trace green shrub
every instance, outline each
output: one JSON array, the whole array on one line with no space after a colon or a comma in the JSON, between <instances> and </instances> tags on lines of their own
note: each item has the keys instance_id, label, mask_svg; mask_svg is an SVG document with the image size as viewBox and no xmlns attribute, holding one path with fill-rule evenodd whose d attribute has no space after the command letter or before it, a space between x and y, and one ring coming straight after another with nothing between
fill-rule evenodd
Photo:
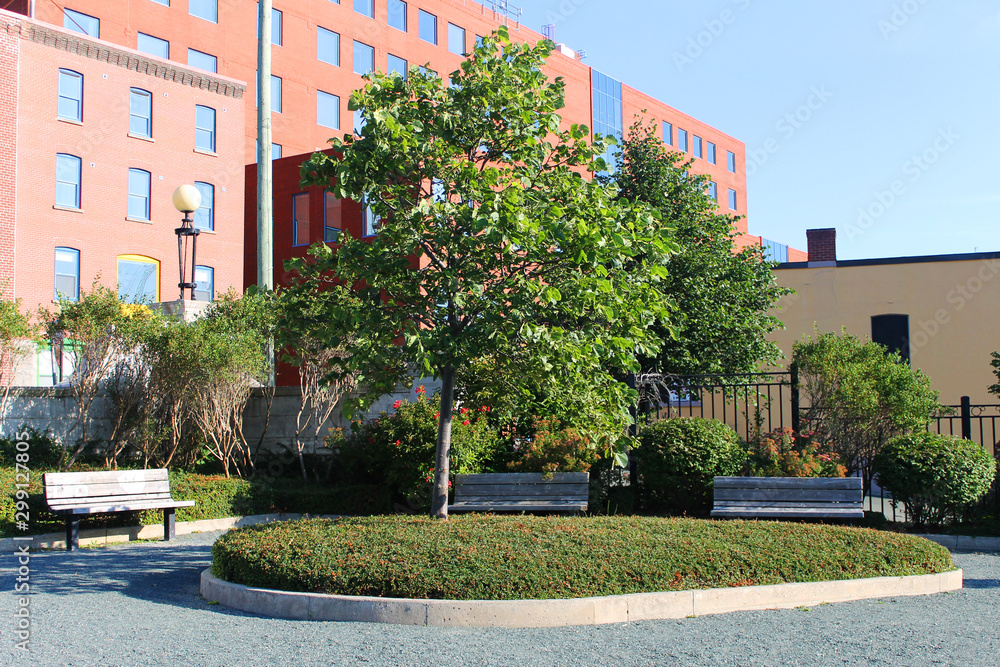
<instances>
[{"instance_id":1,"label":"green shrub","mask_svg":"<svg viewBox=\"0 0 1000 667\"><path fill-rule=\"evenodd\" d=\"M329 443L337 452L340 481L350 484L367 483L388 486L392 493L415 509L429 507L439 416L439 396L428 398L419 387L416 401L396 401L391 412L382 411L375 419L352 423L351 433L339 431L332 435ZM481 472L492 468L501 444L500 436L489 424L485 416L490 408L482 406L476 408L459 407L453 417L450 468L451 474Z\"/></svg>"},{"instance_id":2,"label":"green shrub","mask_svg":"<svg viewBox=\"0 0 1000 667\"><path fill-rule=\"evenodd\" d=\"M213 544L213 574L225 580L249 586L318 593L432 599L548 599L874 577L901 576L954 570L948 550L927 540L903 534L837 526L774 522L718 521L651 517L567 517L460 515L445 521L403 516L281 522L231 530Z\"/></svg>"},{"instance_id":3,"label":"green shrub","mask_svg":"<svg viewBox=\"0 0 1000 667\"><path fill-rule=\"evenodd\" d=\"M533 437L520 439L515 444L515 459L507 464L511 471L551 473L556 472L587 472L602 456L592 439L573 428L562 427L559 421L554 419L535 419L533 427Z\"/></svg>"},{"instance_id":4,"label":"green shrub","mask_svg":"<svg viewBox=\"0 0 1000 667\"><path fill-rule=\"evenodd\" d=\"M45 469L55 469L59 467L66 457L66 452L61 443L57 441L51 432L43 432L27 425L23 425L13 433L8 436L0 437L0 466L15 466L17 453L27 454L27 467L32 470ZM28 448L23 452L17 449L17 442L28 442Z\"/></svg>"},{"instance_id":5,"label":"green shrub","mask_svg":"<svg viewBox=\"0 0 1000 667\"><path fill-rule=\"evenodd\" d=\"M664 511L674 514L686 513L695 515L706 514L710 507L714 476L738 474L746 459L746 453L741 447L736 433L723 422L698 418L674 418L655 422L642 430L639 435L640 444L637 451L641 503L647 511Z\"/></svg>"},{"instance_id":6,"label":"green shrub","mask_svg":"<svg viewBox=\"0 0 1000 667\"><path fill-rule=\"evenodd\" d=\"M845 477L846 471L832 445L817 443L811 440L810 434L796 434L791 428L781 428L760 436L747 444L749 455L747 470L749 475L765 477Z\"/></svg>"},{"instance_id":7,"label":"green shrub","mask_svg":"<svg viewBox=\"0 0 1000 667\"><path fill-rule=\"evenodd\" d=\"M989 489L995 477L997 466L992 456L980 445L956 436L920 432L910 435L898 436L890 440L875 459L873 466L881 485L892 493L894 500L905 503L911 520L918 525L939 525L950 519L959 519L968 506L981 498Z\"/></svg>"}]
</instances>

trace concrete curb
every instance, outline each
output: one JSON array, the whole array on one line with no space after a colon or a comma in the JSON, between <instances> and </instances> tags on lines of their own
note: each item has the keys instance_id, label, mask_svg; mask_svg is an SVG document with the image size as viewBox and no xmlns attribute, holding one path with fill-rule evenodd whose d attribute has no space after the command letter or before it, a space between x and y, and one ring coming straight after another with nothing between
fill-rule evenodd
<instances>
[{"instance_id":1,"label":"concrete curb","mask_svg":"<svg viewBox=\"0 0 1000 667\"><path fill-rule=\"evenodd\" d=\"M133 541L142 539L163 540L163 527L162 523L148 525L110 528L88 529L80 530L79 546L96 546ZM268 522L291 520L301 518L306 515L287 513L267 514L181 522L176 522L176 535L222 530ZM65 532L58 532L30 536L32 540L29 550L65 549ZM19 538L2 538L0 542L0 553L15 550L15 544L22 547L26 540ZM328 518L333 518L340 515L321 515Z\"/></svg>"},{"instance_id":2,"label":"concrete curb","mask_svg":"<svg viewBox=\"0 0 1000 667\"><path fill-rule=\"evenodd\" d=\"M266 616L299 620L348 621L434 626L523 627L553 627L618 623L646 620L673 619L738 611L788 608L874 598L931 594L962 589L962 570L937 574L789 584L554 600L525 600L519 601L407 599L316 594L253 588L220 580L207 569L202 572L200 590L204 599L233 608Z\"/></svg>"},{"instance_id":3,"label":"concrete curb","mask_svg":"<svg viewBox=\"0 0 1000 667\"><path fill-rule=\"evenodd\" d=\"M922 537L946 547L951 551L1000 552L1000 538L994 537L977 537L954 535L928 534L914 534L915 536Z\"/></svg>"}]
</instances>

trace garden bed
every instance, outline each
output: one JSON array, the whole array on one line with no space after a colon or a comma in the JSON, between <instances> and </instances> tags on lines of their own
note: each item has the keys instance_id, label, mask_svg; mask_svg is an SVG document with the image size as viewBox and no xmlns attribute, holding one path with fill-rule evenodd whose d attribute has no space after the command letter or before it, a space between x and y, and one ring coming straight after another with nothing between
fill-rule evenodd
<instances>
[{"instance_id":1,"label":"garden bed","mask_svg":"<svg viewBox=\"0 0 1000 667\"><path fill-rule=\"evenodd\" d=\"M315 593L423 599L482 600L555 599L802 582L931 574L955 569L946 548L909 535L838 526L738 521L722 522L675 518L637 517L558 517L467 515L441 522L421 517L377 517L330 520L312 519L236 529L219 538L213 548L213 575L227 581L254 587Z\"/></svg>"}]
</instances>

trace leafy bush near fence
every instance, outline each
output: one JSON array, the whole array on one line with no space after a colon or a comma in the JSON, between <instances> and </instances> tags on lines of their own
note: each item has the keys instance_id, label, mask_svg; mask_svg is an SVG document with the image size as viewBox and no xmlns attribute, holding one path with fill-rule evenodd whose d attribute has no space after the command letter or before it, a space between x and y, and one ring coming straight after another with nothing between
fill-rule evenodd
<instances>
[{"instance_id":1,"label":"leafy bush near fence","mask_svg":"<svg viewBox=\"0 0 1000 667\"><path fill-rule=\"evenodd\" d=\"M749 458L747 464L747 471L750 476L773 477L845 477L846 471L832 445L814 442L809 434L799 434L788 428L781 428L759 436L747 443Z\"/></svg>"},{"instance_id":2,"label":"leafy bush near fence","mask_svg":"<svg viewBox=\"0 0 1000 667\"><path fill-rule=\"evenodd\" d=\"M332 521L318 519L262 525L233 530L219 538L213 546L213 574L221 579L250 586L319 593L433 599L549 599L768 584L937 573L955 569L946 548L918 537L856 528L774 522L716 521L652 517L566 517L461 515L444 522L422 517L351 518Z\"/></svg>"},{"instance_id":3,"label":"leafy bush near fence","mask_svg":"<svg viewBox=\"0 0 1000 667\"><path fill-rule=\"evenodd\" d=\"M989 490L997 471L997 462L980 445L956 436L920 432L892 438L873 461L880 485L890 491L894 499L905 504L912 522L919 526L926 525L937 526L950 520L959 520L970 504L976 502Z\"/></svg>"},{"instance_id":4,"label":"leafy bush near fence","mask_svg":"<svg viewBox=\"0 0 1000 667\"><path fill-rule=\"evenodd\" d=\"M648 511L664 511L674 514L688 513L694 515L706 514L710 508L714 476L737 474L742 469L747 456L740 444L737 434L727 425L719 421L691 417L666 419L647 426L639 434L640 445L636 451L639 471L639 491L642 505Z\"/></svg>"},{"instance_id":5,"label":"leafy bush near fence","mask_svg":"<svg viewBox=\"0 0 1000 667\"><path fill-rule=\"evenodd\" d=\"M514 460L506 465L510 471L551 473L558 472L587 472L602 456L594 440L589 436L572 427L563 427L559 421L554 419L536 419L533 424L533 435L529 438L519 438L515 443Z\"/></svg>"},{"instance_id":6,"label":"leafy bush near fence","mask_svg":"<svg viewBox=\"0 0 1000 667\"><path fill-rule=\"evenodd\" d=\"M66 457L66 451L50 432L43 432L27 425L19 427L16 431L0 437L0 466L15 466L17 459L17 454L21 453L23 460L21 462L31 469L57 468ZM27 442L27 449L22 451L17 448L17 442Z\"/></svg>"}]
</instances>

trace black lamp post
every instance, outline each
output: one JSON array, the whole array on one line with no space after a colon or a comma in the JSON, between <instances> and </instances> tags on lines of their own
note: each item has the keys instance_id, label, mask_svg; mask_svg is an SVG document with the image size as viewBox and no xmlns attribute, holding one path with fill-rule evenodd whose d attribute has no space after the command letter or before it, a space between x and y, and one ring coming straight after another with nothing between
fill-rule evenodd
<instances>
[{"instance_id":1,"label":"black lamp post","mask_svg":"<svg viewBox=\"0 0 1000 667\"><path fill-rule=\"evenodd\" d=\"M174 229L178 242L178 254L180 278L178 285L180 292L180 299L184 300L184 289L190 289L190 300L196 300L194 292L197 286L195 281L196 253L197 238L200 233L199 229L193 227L193 219L190 215L199 208L201 201L200 191L192 185L183 184L177 187L173 194L173 203L177 210L183 213L182 226ZM186 248L188 244L190 238L191 252L191 282L186 282Z\"/></svg>"}]
</instances>

